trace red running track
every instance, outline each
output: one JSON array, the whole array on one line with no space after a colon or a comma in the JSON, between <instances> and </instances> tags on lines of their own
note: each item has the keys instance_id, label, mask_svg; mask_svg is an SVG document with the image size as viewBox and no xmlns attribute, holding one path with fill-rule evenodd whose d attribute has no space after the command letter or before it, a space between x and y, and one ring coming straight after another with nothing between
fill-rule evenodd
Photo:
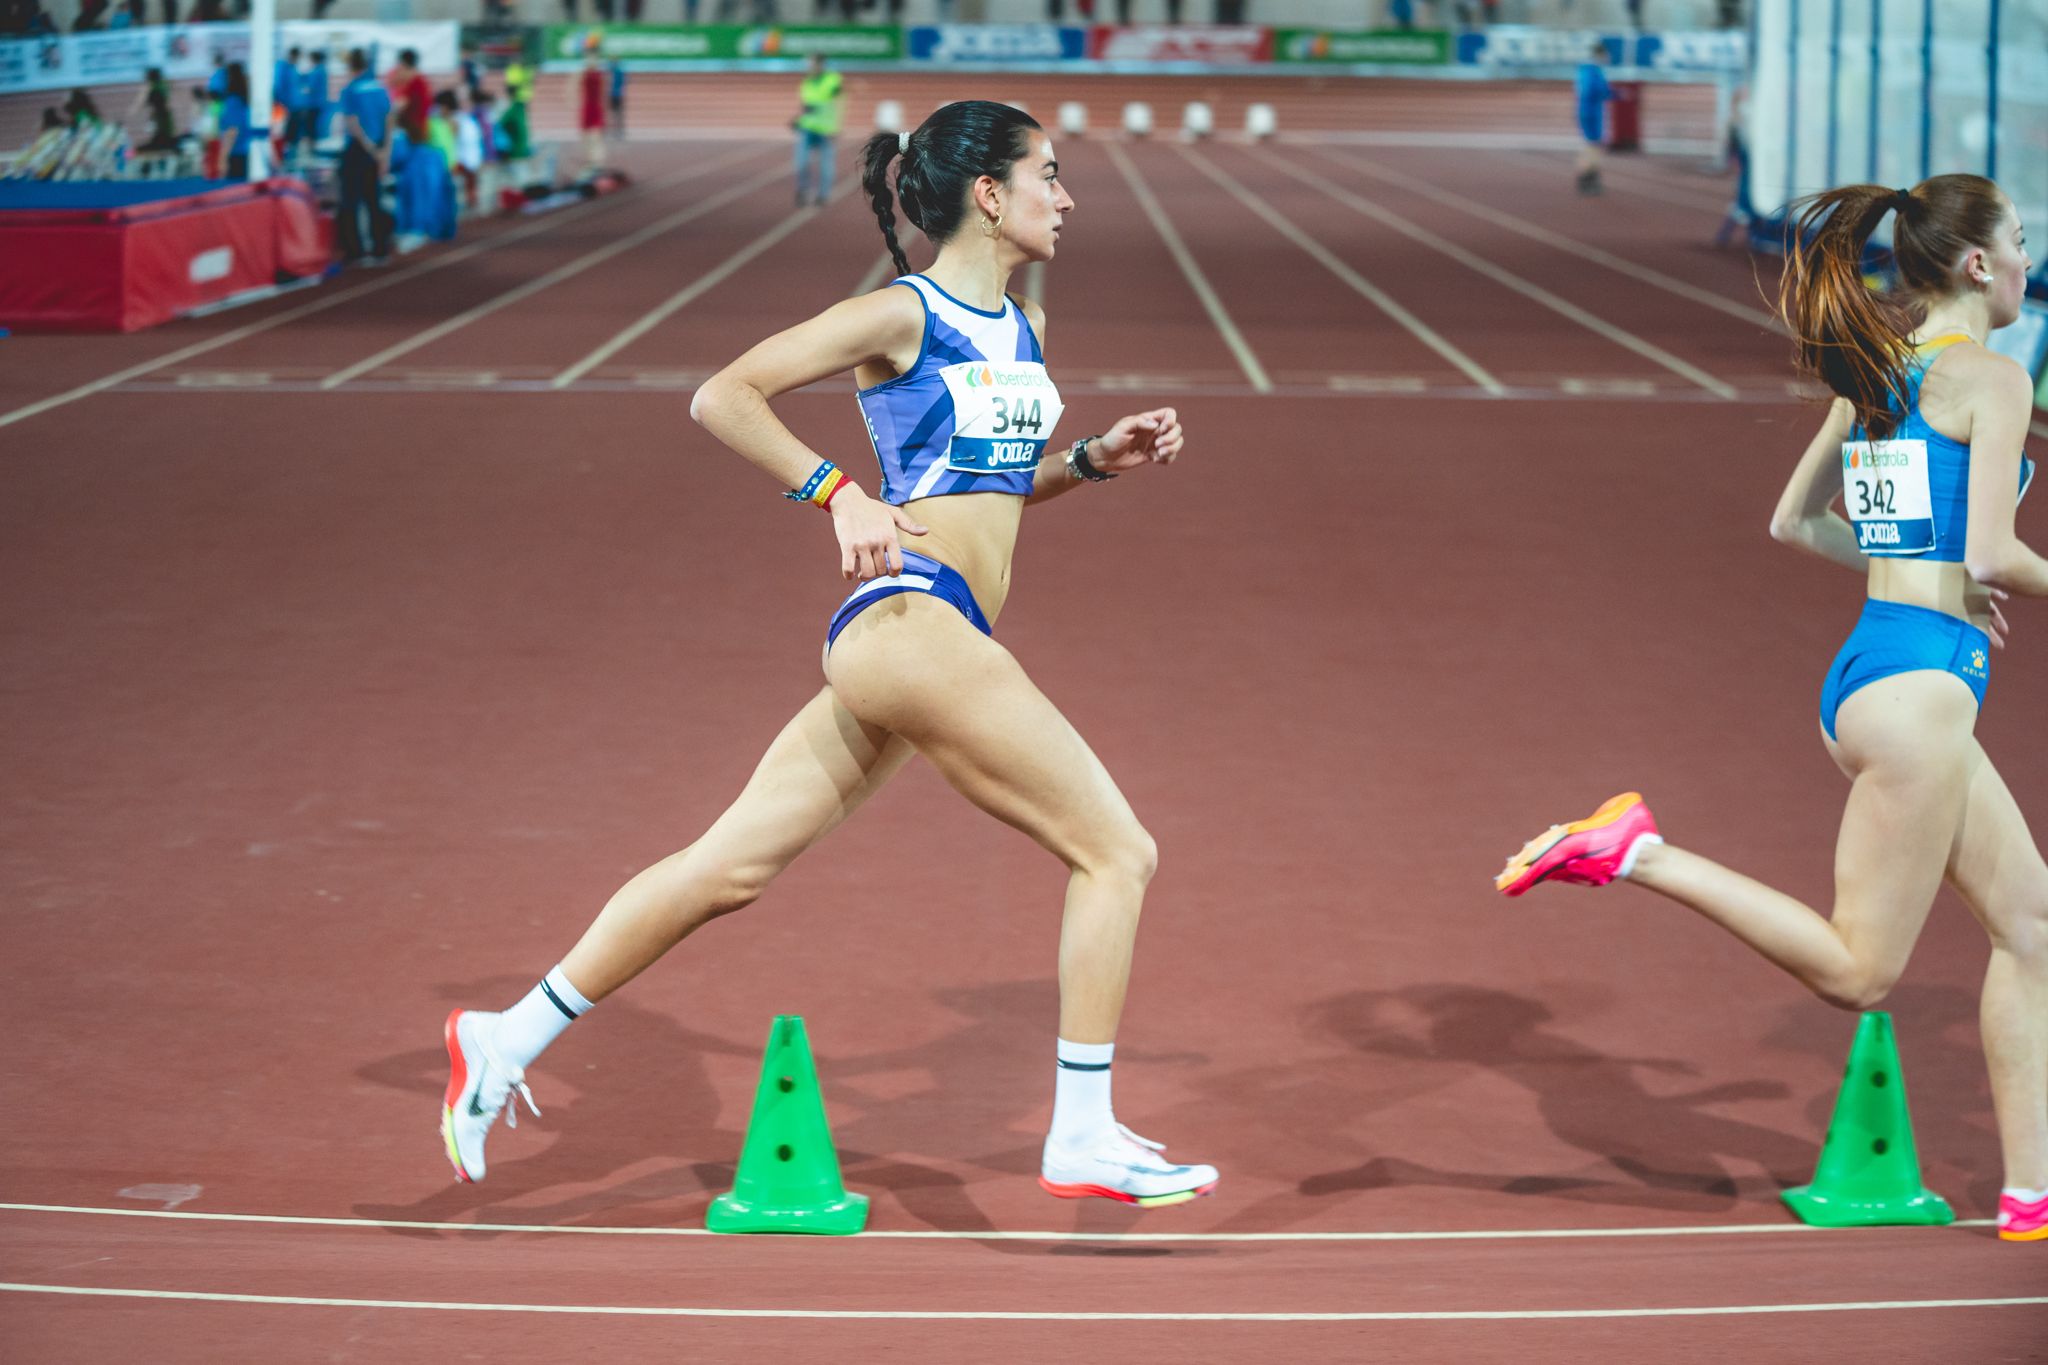
<instances>
[{"instance_id":1,"label":"red running track","mask_svg":"<svg viewBox=\"0 0 2048 1365\"><path fill-rule=\"evenodd\" d=\"M649 1355L1127 1360L2036 1358L2047 1339L2038 1255L1990 1236L1998 1160L1973 1020L1983 938L1946 898L1893 1002L1927 1176L1967 1220L1956 1229L1822 1232L1791 1227L1776 1192L1810 1173L1851 1029L1710 928L1629 889L1498 901L1487 878L1529 829L1638 785L1675 837L1807 896L1824 896L1841 787L1813 735L1817 681L1855 607L1855 583L1772 547L1762 521L1816 414L1790 398L1748 260L1705 249L1715 215L1647 194L1579 201L1561 165L1536 154L1220 145L1061 148L1080 208L1039 290L1074 433L1160 395L1182 407L1191 447L1179 466L1034 510L1000 635L1094 744L1163 846L1118 1067L1120 1116L1225 1171L1216 1198L1157 1214L1047 1201L1030 1178L1046 1115L1060 868L914 767L747 914L718 924L564 1038L533 1077L546 1117L494 1136L488 1184L451 1185L434 1131L444 1011L522 992L624 876L691 838L736 791L772 730L811 692L821 623L840 593L827 537L685 419L686 386L756 337L854 290L879 252L856 201L795 219L765 172L785 148L743 142L633 149L640 189L317 292L138 337L14 339L0 382L0 667L8 773L0 868L10 926L0 1203L0 1337L20 1360ZM731 1174L769 1016L808 1017L849 1184L874 1197L873 1237L831 1242L692 1236ZM2028 748L2043 656L2024 604L1979 731L2026 807L2048 798ZM859 455L856 410L837 384L786 401L791 424L824 451ZM690 300L556 387L660 304ZM1630 172L1688 192L1681 167ZM1147 196L1202 284L1166 248Z\"/></svg>"}]
</instances>

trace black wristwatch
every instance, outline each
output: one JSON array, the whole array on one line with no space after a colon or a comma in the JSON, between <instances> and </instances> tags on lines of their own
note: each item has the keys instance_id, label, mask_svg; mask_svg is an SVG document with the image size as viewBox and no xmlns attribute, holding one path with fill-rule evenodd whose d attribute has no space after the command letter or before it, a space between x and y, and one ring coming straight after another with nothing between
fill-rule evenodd
<instances>
[{"instance_id":1,"label":"black wristwatch","mask_svg":"<svg viewBox=\"0 0 2048 1365\"><path fill-rule=\"evenodd\" d=\"M1071 446L1067 459L1067 464L1070 471L1078 480L1090 482L1102 482L1114 479L1117 475L1100 470L1090 462L1087 452L1088 444L1099 437L1091 436L1077 441Z\"/></svg>"}]
</instances>

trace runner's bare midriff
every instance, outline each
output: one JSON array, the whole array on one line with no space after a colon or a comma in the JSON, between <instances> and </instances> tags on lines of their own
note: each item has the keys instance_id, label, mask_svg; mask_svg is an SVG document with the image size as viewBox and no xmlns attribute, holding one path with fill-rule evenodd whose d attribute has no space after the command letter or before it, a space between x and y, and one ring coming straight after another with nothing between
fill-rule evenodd
<instances>
[{"instance_id":1,"label":"runner's bare midriff","mask_svg":"<svg viewBox=\"0 0 2048 1365\"><path fill-rule=\"evenodd\" d=\"M1013 494L967 493L914 500L904 506L911 517L929 530L925 536L901 534L902 547L941 561L963 576L981 609L992 625L1003 607L1010 581L1010 568L1025 500Z\"/></svg>"}]
</instances>

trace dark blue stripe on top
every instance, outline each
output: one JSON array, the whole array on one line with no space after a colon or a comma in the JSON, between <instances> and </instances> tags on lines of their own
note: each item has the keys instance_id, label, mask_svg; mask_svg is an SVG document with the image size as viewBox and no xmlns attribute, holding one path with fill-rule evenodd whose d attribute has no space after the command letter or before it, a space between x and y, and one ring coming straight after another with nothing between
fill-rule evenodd
<instances>
[{"instance_id":1,"label":"dark blue stripe on top","mask_svg":"<svg viewBox=\"0 0 2048 1365\"><path fill-rule=\"evenodd\" d=\"M575 1020L580 1016L565 1003L548 983L544 977L540 983L540 987L549 1001L571 1021Z\"/></svg>"},{"instance_id":2,"label":"dark blue stripe on top","mask_svg":"<svg viewBox=\"0 0 2048 1365\"><path fill-rule=\"evenodd\" d=\"M1091 1072L1107 1071L1111 1069L1111 1063L1084 1063L1058 1059L1058 1068L1062 1069Z\"/></svg>"}]
</instances>

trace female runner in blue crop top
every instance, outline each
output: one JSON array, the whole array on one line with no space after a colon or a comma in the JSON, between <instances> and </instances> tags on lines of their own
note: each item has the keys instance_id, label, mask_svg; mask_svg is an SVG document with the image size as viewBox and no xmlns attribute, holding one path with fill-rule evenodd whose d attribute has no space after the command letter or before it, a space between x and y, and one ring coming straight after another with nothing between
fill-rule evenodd
<instances>
[{"instance_id":1,"label":"female runner in blue crop top","mask_svg":"<svg viewBox=\"0 0 2048 1365\"><path fill-rule=\"evenodd\" d=\"M1100 1196L1146 1206L1186 1202L1215 1188L1214 1167L1174 1163L1116 1122L1110 1100L1110 1064L1142 899L1155 866L1155 846L1100 761L990 631L1008 593L1010 560L1024 505L1179 456L1184 438L1173 408L1138 413L1043 459L1061 404L1042 363L1043 315L1005 293L1015 267L1052 258L1064 216L1072 211L1048 137L1025 113L997 103L970 101L943 106L912 134L879 134L867 144L865 186L902 279L758 344L698 390L691 412L709 431L806 502L826 509L839 540L841 575L860 584L829 624L825 688L782 730L740 796L696 843L639 874L615 895L573 950L527 997L502 1014L456 1010L445 1027L452 1072L443 1107L444 1145L460 1179L482 1179L484 1137L534 1058L572 1019L635 976L706 921L752 904L778 874L920 752L972 802L1030 835L1071 869L1059 952L1060 1012L1054 1112L1040 1182L1060 1197ZM775 417L769 401L784 392L852 371L882 474L876 498L805 446ZM929 270L913 277L895 234L888 171L907 217L939 250Z\"/></svg>"},{"instance_id":2,"label":"female runner in blue crop top","mask_svg":"<svg viewBox=\"0 0 2048 1365\"><path fill-rule=\"evenodd\" d=\"M1623 877L1685 904L1732 932L1829 1002L1860 1011L1881 1001L1902 972L1944 876L1970 905L1992 940L1980 1016L2006 1172L1999 1235L2010 1240L2048 1240L2048 871L2012 795L1973 734L1993 651L2004 642L2001 596L2048 596L2048 562L2017 538L2014 513L2033 471L2021 448L2032 406L2031 381L2019 365L1984 348L1985 337L2017 318L2030 264L2014 205L1989 179L1944 174L1907 191L1856 185L1819 195L1806 206L1785 275L1784 304L1803 368L1839 395L1780 498L1771 529L1777 539L1867 575L1867 603L1822 686L1820 722L1829 752L1852 783L1835 853L1836 896L1831 917L1703 857L1661 844L1640 796L1616 797L1591 818L1541 834L1512 859L1497 885L1514 895L1545 879L1597 884ZM1866 288L1860 261L1873 228L1895 212L1894 253L1903 288L1886 296Z\"/></svg>"}]
</instances>

